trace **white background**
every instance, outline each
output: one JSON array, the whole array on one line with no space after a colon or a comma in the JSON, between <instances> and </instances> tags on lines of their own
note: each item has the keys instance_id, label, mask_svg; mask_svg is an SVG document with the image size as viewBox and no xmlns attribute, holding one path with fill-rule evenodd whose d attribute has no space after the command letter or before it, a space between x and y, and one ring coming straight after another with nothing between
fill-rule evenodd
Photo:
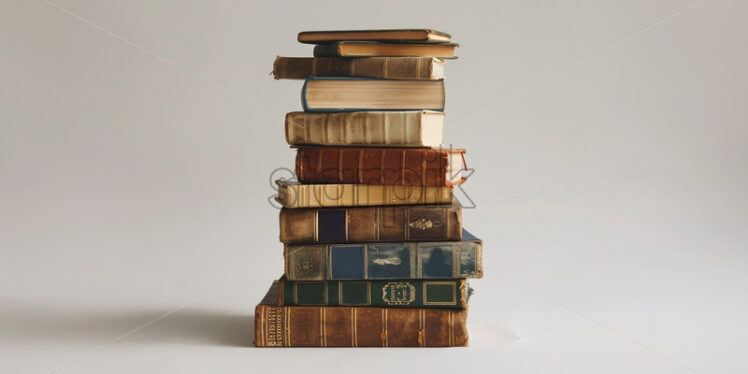
<instances>
[{"instance_id":1,"label":"white background","mask_svg":"<svg viewBox=\"0 0 748 374\"><path fill-rule=\"evenodd\" d=\"M748 212L748 110L746 106L748 29L746 1L709 0L607 1L274 1L142 1L2 0L0 7L0 345L3 372L261 372L269 370L342 373L411 370L419 372L586 373L745 373L748 336ZM300 109L300 81L274 81L269 75L275 55L309 56L313 47L295 43L296 32L309 29L429 27L449 32L460 45L458 60L447 62L446 142L468 149L468 164L477 170L464 187L478 207L464 212L465 226L485 241L485 278L475 281L469 316L470 348L443 349L253 349L253 308L282 269L276 210L269 205L271 171L292 166L294 154L283 141L283 113Z\"/></svg>"}]
</instances>

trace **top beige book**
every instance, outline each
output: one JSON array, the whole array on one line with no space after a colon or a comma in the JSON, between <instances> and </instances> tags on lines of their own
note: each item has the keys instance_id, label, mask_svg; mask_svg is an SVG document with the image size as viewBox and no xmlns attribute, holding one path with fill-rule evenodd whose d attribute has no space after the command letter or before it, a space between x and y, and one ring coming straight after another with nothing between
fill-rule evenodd
<instances>
[{"instance_id":1,"label":"top beige book","mask_svg":"<svg viewBox=\"0 0 748 374\"><path fill-rule=\"evenodd\" d=\"M345 30L323 31L306 31L298 33L298 41L302 43L315 44L320 44L341 41L376 41L407 42L436 43L451 42L451 36L446 33L430 29L381 29L379 30Z\"/></svg>"}]
</instances>

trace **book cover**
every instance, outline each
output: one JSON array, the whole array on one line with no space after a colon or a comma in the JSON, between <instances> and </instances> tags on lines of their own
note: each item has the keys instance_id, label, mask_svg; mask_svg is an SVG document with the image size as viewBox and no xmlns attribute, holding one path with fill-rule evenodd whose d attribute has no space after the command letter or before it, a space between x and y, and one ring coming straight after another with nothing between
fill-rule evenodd
<instances>
[{"instance_id":1,"label":"book cover","mask_svg":"<svg viewBox=\"0 0 748 374\"><path fill-rule=\"evenodd\" d=\"M276 181L278 188L275 200L286 208L342 207L355 206L394 205L412 205L450 203L452 199L452 187L404 186L376 185L348 184L302 184L281 180Z\"/></svg>"},{"instance_id":2,"label":"book cover","mask_svg":"<svg viewBox=\"0 0 748 374\"><path fill-rule=\"evenodd\" d=\"M320 44L315 46L313 51L314 57L359 57L382 56L405 57L435 57L447 59L451 59L455 58L455 50L459 45L455 43L433 43L429 44L415 43L396 43L365 41L338 41L327 44Z\"/></svg>"},{"instance_id":3,"label":"book cover","mask_svg":"<svg viewBox=\"0 0 748 374\"><path fill-rule=\"evenodd\" d=\"M464 156L465 149L390 148L358 147L300 147L297 152L295 167L297 176L301 183L340 184L398 185L409 186L427 186L436 187L457 185L466 181L462 171L467 169Z\"/></svg>"},{"instance_id":4,"label":"book cover","mask_svg":"<svg viewBox=\"0 0 748 374\"><path fill-rule=\"evenodd\" d=\"M335 30L313 31L303 31L298 34L297 39L300 43L321 44L337 41L378 41L401 42L449 42L452 36L446 33L431 29L374 29L372 30Z\"/></svg>"},{"instance_id":5,"label":"book cover","mask_svg":"<svg viewBox=\"0 0 748 374\"><path fill-rule=\"evenodd\" d=\"M376 110L401 111L406 110L424 110L443 111L446 97L445 89L443 80L390 80L344 77L319 77L311 76L305 80L301 93L302 105L305 112L313 112L371 111Z\"/></svg>"},{"instance_id":6,"label":"book cover","mask_svg":"<svg viewBox=\"0 0 748 374\"><path fill-rule=\"evenodd\" d=\"M455 201L451 204L334 208L280 209L280 241L287 244L310 243L372 242L395 241L458 241L462 239L462 217L460 204Z\"/></svg>"},{"instance_id":7,"label":"book cover","mask_svg":"<svg viewBox=\"0 0 748 374\"><path fill-rule=\"evenodd\" d=\"M409 147L438 147L442 144L444 114L442 112L428 111L365 111L358 112L321 113L303 112L293 112L287 113L285 121L285 132L287 142L291 145L355 146L386 146Z\"/></svg>"},{"instance_id":8,"label":"book cover","mask_svg":"<svg viewBox=\"0 0 748 374\"><path fill-rule=\"evenodd\" d=\"M463 229L462 241L417 242L349 243L318 245L308 244L284 245L284 264L286 277L290 280L346 280L367 279L372 280L395 279L441 279L464 278L481 278L483 274L482 269L482 241Z\"/></svg>"},{"instance_id":9,"label":"book cover","mask_svg":"<svg viewBox=\"0 0 748 374\"><path fill-rule=\"evenodd\" d=\"M311 76L356 77L383 79L431 80L444 78L445 61L431 57L379 57L357 58L321 57L279 57L275 61L273 67L273 74L275 79L305 79Z\"/></svg>"},{"instance_id":10,"label":"book cover","mask_svg":"<svg viewBox=\"0 0 748 374\"><path fill-rule=\"evenodd\" d=\"M372 307L279 306L259 304L255 309L255 346L260 347L443 347L468 346L468 333L466 324L467 309L388 308Z\"/></svg>"},{"instance_id":11,"label":"book cover","mask_svg":"<svg viewBox=\"0 0 748 374\"><path fill-rule=\"evenodd\" d=\"M279 292L276 306L316 305L321 306L368 306L398 308L407 307L430 308L450 308L461 309L467 307L468 293L466 279L433 280L360 280L338 281L290 281L283 278L279 281Z\"/></svg>"}]
</instances>

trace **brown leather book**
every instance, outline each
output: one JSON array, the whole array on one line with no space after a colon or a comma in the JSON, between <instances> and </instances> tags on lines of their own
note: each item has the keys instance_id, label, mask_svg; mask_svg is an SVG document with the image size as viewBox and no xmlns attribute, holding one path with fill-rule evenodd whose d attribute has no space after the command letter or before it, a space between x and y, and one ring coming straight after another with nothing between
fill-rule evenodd
<instances>
[{"instance_id":1,"label":"brown leather book","mask_svg":"<svg viewBox=\"0 0 748 374\"><path fill-rule=\"evenodd\" d=\"M352 58L320 57L316 58L298 57L277 57L273 66L273 74L275 79L305 79L310 76L335 76L386 79L398 79L431 80L444 78L444 61L440 59L431 57L386 57Z\"/></svg>"},{"instance_id":2,"label":"brown leather book","mask_svg":"<svg viewBox=\"0 0 748 374\"><path fill-rule=\"evenodd\" d=\"M336 208L308 209L291 209L283 208L280 213L280 241L287 244L310 243L402 241L458 241L462 239L462 216L460 204L455 201L451 204L427 205Z\"/></svg>"},{"instance_id":3,"label":"brown leather book","mask_svg":"<svg viewBox=\"0 0 748 374\"><path fill-rule=\"evenodd\" d=\"M406 186L347 184L300 184L279 180L275 182L278 186L276 200L285 208L341 207L350 206L399 205L431 204L448 203L452 201L452 187Z\"/></svg>"},{"instance_id":4,"label":"brown leather book","mask_svg":"<svg viewBox=\"0 0 748 374\"><path fill-rule=\"evenodd\" d=\"M287 113L285 123L285 132L287 142L292 145L356 146L388 146L411 147L439 147L442 143L444 113L432 111L360 111L358 112L314 113L306 112L293 112Z\"/></svg>"},{"instance_id":5,"label":"brown leather book","mask_svg":"<svg viewBox=\"0 0 748 374\"><path fill-rule=\"evenodd\" d=\"M379 29L377 30L335 30L313 31L304 31L299 33L297 39L299 42L312 44L327 43L335 41L379 41L402 42L449 42L452 36L446 33L431 29Z\"/></svg>"},{"instance_id":6,"label":"brown leather book","mask_svg":"<svg viewBox=\"0 0 748 374\"><path fill-rule=\"evenodd\" d=\"M466 325L467 309L447 309L355 307L295 306L279 306L271 305L277 298L279 286L275 282L265 299L255 308L255 346L260 347L434 347L467 346L468 334Z\"/></svg>"},{"instance_id":7,"label":"brown leather book","mask_svg":"<svg viewBox=\"0 0 748 374\"><path fill-rule=\"evenodd\" d=\"M404 57L434 57L450 59L456 59L455 50L459 45L455 43L423 44L409 43L369 42L366 41L341 41L328 44L320 44L315 46L313 51L314 57L364 57L381 56Z\"/></svg>"},{"instance_id":8,"label":"brown leather book","mask_svg":"<svg viewBox=\"0 0 748 374\"><path fill-rule=\"evenodd\" d=\"M303 147L298 149L296 160L296 173L300 183L309 183L330 184L343 183L376 185L429 186L435 187L450 186L463 183L465 179L462 172L466 168L463 149L392 148L317 147Z\"/></svg>"}]
</instances>

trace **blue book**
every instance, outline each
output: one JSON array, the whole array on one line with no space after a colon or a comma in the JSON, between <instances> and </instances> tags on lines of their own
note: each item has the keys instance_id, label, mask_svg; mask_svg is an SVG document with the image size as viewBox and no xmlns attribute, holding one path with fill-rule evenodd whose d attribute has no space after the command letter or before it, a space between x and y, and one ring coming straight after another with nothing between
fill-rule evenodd
<instances>
[{"instance_id":1,"label":"blue book","mask_svg":"<svg viewBox=\"0 0 748 374\"><path fill-rule=\"evenodd\" d=\"M311 112L371 111L380 111L387 110L391 111L426 110L443 111L445 102L445 89L443 80L389 80L345 77L319 77L311 76L305 81L301 94L302 104L304 111Z\"/></svg>"},{"instance_id":2,"label":"blue book","mask_svg":"<svg viewBox=\"0 0 748 374\"><path fill-rule=\"evenodd\" d=\"M320 245L288 245L284 246L285 274L288 280L344 280L431 279L482 278L482 241L463 229L461 241L422 242L383 242L334 244Z\"/></svg>"}]
</instances>

